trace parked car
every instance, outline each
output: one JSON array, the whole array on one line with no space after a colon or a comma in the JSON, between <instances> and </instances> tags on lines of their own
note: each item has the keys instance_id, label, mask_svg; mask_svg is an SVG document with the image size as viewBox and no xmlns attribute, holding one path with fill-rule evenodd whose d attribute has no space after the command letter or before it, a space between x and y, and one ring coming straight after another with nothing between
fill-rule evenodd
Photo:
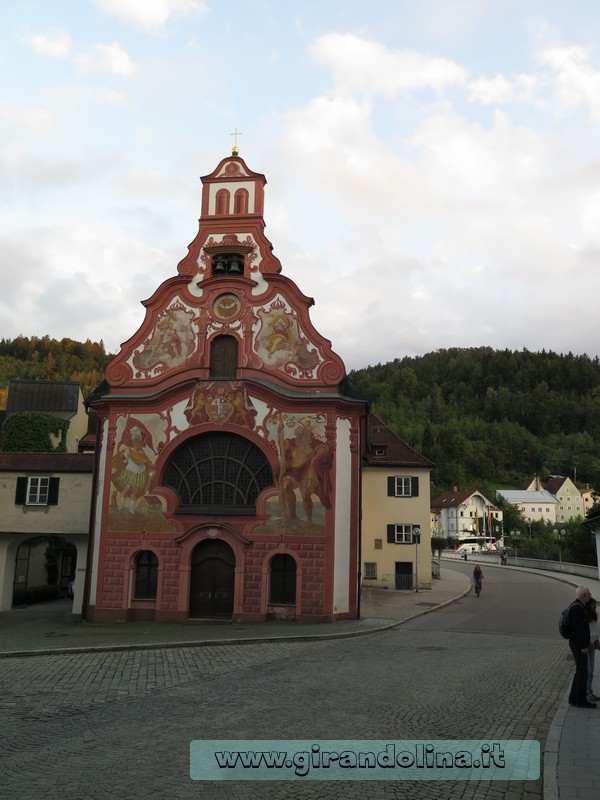
<instances>
[{"instance_id":1,"label":"parked car","mask_svg":"<svg viewBox=\"0 0 600 800\"><path fill-rule=\"evenodd\" d=\"M466 553L470 555L472 553L477 553L481 552L479 546L472 544L463 544L456 548L454 552L460 555L464 555Z\"/></svg>"}]
</instances>

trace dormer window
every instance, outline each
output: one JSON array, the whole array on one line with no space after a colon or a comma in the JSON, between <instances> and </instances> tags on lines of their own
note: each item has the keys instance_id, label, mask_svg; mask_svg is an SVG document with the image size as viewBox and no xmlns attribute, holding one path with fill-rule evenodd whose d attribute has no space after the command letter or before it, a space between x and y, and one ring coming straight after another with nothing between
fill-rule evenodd
<instances>
[{"instance_id":1,"label":"dormer window","mask_svg":"<svg viewBox=\"0 0 600 800\"><path fill-rule=\"evenodd\" d=\"M244 256L238 253L220 253L212 256L212 276L242 276L244 272Z\"/></svg>"}]
</instances>

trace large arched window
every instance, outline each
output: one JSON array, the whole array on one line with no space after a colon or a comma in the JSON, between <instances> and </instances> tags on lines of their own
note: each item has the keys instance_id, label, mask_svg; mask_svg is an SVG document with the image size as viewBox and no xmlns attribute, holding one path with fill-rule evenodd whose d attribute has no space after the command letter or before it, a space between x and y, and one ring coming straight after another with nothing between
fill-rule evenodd
<instances>
[{"instance_id":1,"label":"large arched window","mask_svg":"<svg viewBox=\"0 0 600 800\"><path fill-rule=\"evenodd\" d=\"M213 339L210 346L210 378L235 378L236 374L238 354L238 344L237 340L234 336L226 335L220 335Z\"/></svg>"},{"instance_id":2,"label":"large arched window","mask_svg":"<svg viewBox=\"0 0 600 800\"><path fill-rule=\"evenodd\" d=\"M149 550L145 550L138 553L135 558L135 588L134 597L137 599L156 599L157 593L158 571L158 559L155 553Z\"/></svg>"},{"instance_id":3,"label":"large arched window","mask_svg":"<svg viewBox=\"0 0 600 800\"><path fill-rule=\"evenodd\" d=\"M231 514L240 515L254 515L257 496L266 488L275 484L271 467L266 457L256 445L239 435L223 432L216 432L202 435L187 441L174 452L165 471L164 485L173 489L178 495L180 504L177 510L181 513L217 515Z\"/></svg>"},{"instance_id":4,"label":"large arched window","mask_svg":"<svg viewBox=\"0 0 600 800\"><path fill-rule=\"evenodd\" d=\"M296 599L296 562L293 557L287 554L277 554L271 561L270 598L270 603L275 604L294 604Z\"/></svg>"}]
</instances>

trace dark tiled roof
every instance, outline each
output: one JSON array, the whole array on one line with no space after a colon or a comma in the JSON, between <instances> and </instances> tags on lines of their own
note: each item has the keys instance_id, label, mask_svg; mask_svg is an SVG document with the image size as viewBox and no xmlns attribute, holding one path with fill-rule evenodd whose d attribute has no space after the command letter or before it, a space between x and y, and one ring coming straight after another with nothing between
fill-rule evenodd
<instances>
[{"instance_id":1,"label":"dark tiled roof","mask_svg":"<svg viewBox=\"0 0 600 800\"><path fill-rule=\"evenodd\" d=\"M565 477L557 475L550 475L546 483L545 489L554 495L558 492L563 485L567 479Z\"/></svg>"},{"instance_id":2,"label":"dark tiled roof","mask_svg":"<svg viewBox=\"0 0 600 800\"><path fill-rule=\"evenodd\" d=\"M28 453L6 452L0 454L0 471L19 472L43 472L47 473L70 472L93 472L95 454L91 453Z\"/></svg>"},{"instance_id":3,"label":"dark tiled roof","mask_svg":"<svg viewBox=\"0 0 600 800\"><path fill-rule=\"evenodd\" d=\"M450 491L441 493L431 500L431 509L437 511L446 508L456 508L468 500L473 495L478 491L476 490L467 490L463 491ZM496 507L490 503L491 507L494 508ZM488 503L490 502L485 498Z\"/></svg>"},{"instance_id":4,"label":"dark tiled roof","mask_svg":"<svg viewBox=\"0 0 600 800\"><path fill-rule=\"evenodd\" d=\"M95 433L89 432L80 439L78 445L79 449L84 448L95 448L97 438Z\"/></svg>"},{"instance_id":5,"label":"dark tiled roof","mask_svg":"<svg viewBox=\"0 0 600 800\"><path fill-rule=\"evenodd\" d=\"M441 493L431 500L431 508L434 510L445 508L454 508L458 507L469 499L474 494L474 490L467 490L463 491L450 491Z\"/></svg>"},{"instance_id":6,"label":"dark tiled roof","mask_svg":"<svg viewBox=\"0 0 600 800\"><path fill-rule=\"evenodd\" d=\"M416 451L404 442L394 433L375 415L369 414L367 420L367 451L363 458L363 463L369 466L417 466L430 469L434 467L433 462ZM377 451L383 451L380 455Z\"/></svg>"},{"instance_id":7,"label":"dark tiled roof","mask_svg":"<svg viewBox=\"0 0 600 800\"><path fill-rule=\"evenodd\" d=\"M19 412L37 412L53 414L77 414L80 389L80 385L75 382L43 381L11 381L8 388L7 409L7 414Z\"/></svg>"}]
</instances>

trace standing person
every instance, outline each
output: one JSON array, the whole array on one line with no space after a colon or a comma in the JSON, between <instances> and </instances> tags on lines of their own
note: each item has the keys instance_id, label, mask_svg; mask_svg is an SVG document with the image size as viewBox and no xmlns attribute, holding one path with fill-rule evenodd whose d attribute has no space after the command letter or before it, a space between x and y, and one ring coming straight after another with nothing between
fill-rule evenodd
<instances>
[{"instance_id":1,"label":"standing person","mask_svg":"<svg viewBox=\"0 0 600 800\"><path fill-rule=\"evenodd\" d=\"M600 635L598 627L597 601L592 596L586 605L588 613L588 621L590 629L590 645L588 651L588 667L587 690L587 701L594 702L600 700L600 697L596 696L593 691L593 685L595 658L595 650L600 648Z\"/></svg>"},{"instance_id":2,"label":"standing person","mask_svg":"<svg viewBox=\"0 0 600 800\"><path fill-rule=\"evenodd\" d=\"M481 567L478 565L476 565L473 571L473 578L475 589L476 596L479 597L482 587L483 573Z\"/></svg>"},{"instance_id":3,"label":"standing person","mask_svg":"<svg viewBox=\"0 0 600 800\"><path fill-rule=\"evenodd\" d=\"M587 700L588 654L590 643L590 630L586 603L592 598L589 588L585 586L579 586L576 590L576 599L571 605L569 615L571 634L569 638L569 645L575 661L575 671L568 700L569 704L581 708L596 708L596 703Z\"/></svg>"}]
</instances>

